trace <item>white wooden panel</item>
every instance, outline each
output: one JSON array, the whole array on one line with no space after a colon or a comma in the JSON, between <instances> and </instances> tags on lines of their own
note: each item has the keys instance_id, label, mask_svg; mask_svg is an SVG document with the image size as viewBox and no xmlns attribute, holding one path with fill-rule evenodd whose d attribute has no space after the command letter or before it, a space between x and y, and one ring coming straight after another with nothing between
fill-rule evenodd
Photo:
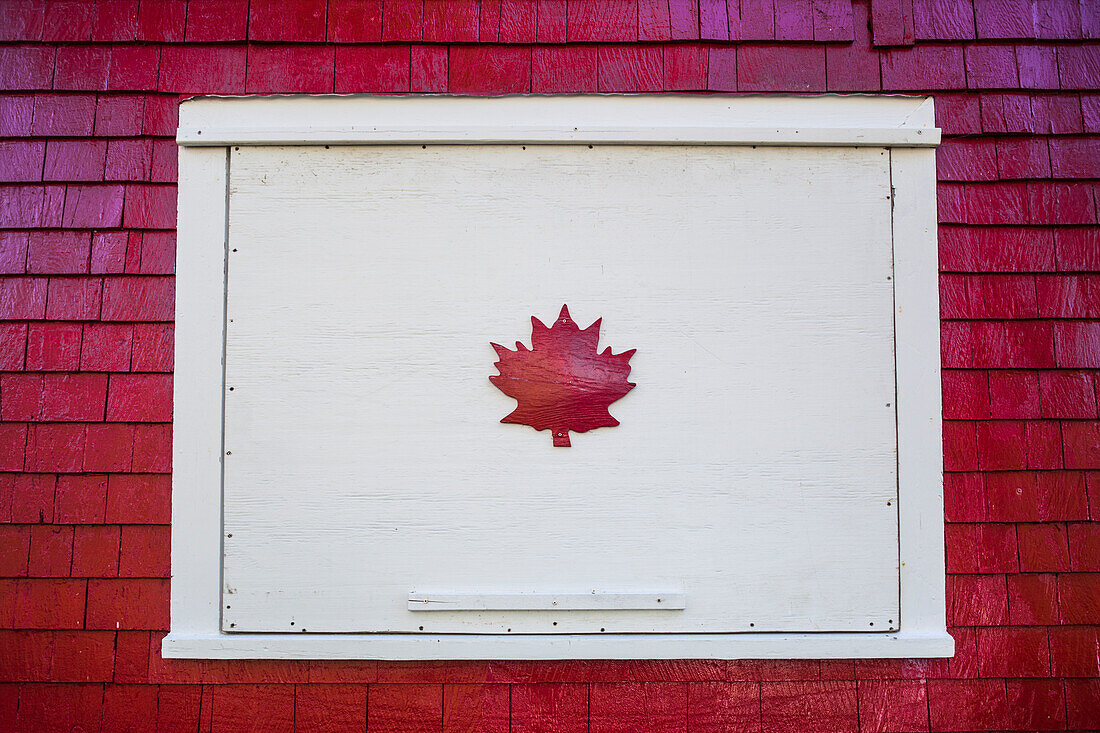
<instances>
[{"instance_id":1,"label":"white wooden panel","mask_svg":"<svg viewBox=\"0 0 1100 733\"><path fill-rule=\"evenodd\" d=\"M226 394L224 626L227 631L580 632L879 631L899 625L899 591L889 156L884 149L524 146L252 147L232 152ZM636 349L631 378L639 386L611 409L623 425L576 436L570 449L551 449L549 434L498 422L515 404L488 383L495 357L488 341L529 340L529 316L552 318L565 301L580 324L604 317L601 344ZM422 587L463 594L642 590L681 587L687 600L684 611L416 613L407 610L408 593Z\"/></svg>"},{"instance_id":2,"label":"white wooden panel","mask_svg":"<svg viewBox=\"0 0 1100 733\"><path fill-rule=\"evenodd\" d=\"M895 191L893 236L896 268L906 276L898 279L895 289L895 312L898 384L904 385L898 396L899 482L905 489L900 493L901 552L905 581L902 585L902 602L908 628L946 628L946 615L943 519L942 441L937 226L935 191L935 156L927 151L894 150L891 154L892 181Z\"/></svg>"},{"instance_id":3,"label":"white wooden panel","mask_svg":"<svg viewBox=\"0 0 1100 733\"><path fill-rule=\"evenodd\" d=\"M174 633L192 634L220 627L221 549L221 461L225 268L226 257L227 151L223 149L179 149L178 229L186 234L177 248L175 275L184 286L177 289L175 309L175 363L182 366L176 370L174 382L174 426L173 457L171 625Z\"/></svg>"},{"instance_id":4,"label":"white wooden panel","mask_svg":"<svg viewBox=\"0 0 1100 733\"><path fill-rule=\"evenodd\" d=\"M517 96L485 98L431 95L387 96L293 96L193 99L181 107L178 143L191 146L309 144L481 143L722 144L881 146L935 147L939 141L930 98L887 96L828 95L819 97L660 95Z\"/></svg>"}]
</instances>

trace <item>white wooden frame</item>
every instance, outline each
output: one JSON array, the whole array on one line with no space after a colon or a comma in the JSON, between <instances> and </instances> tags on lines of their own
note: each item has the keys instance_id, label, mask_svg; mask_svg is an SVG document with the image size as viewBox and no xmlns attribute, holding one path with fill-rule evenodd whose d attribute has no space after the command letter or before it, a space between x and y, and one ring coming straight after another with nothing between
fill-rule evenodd
<instances>
[{"instance_id":1,"label":"white wooden frame","mask_svg":"<svg viewBox=\"0 0 1100 733\"><path fill-rule=\"evenodd\" d=\"M305 96L191 99L180 106L179 161L171 629L162 646L164 657L192 658L535 659L598 658L786 658L921 657L950 656L955 648L945 620L939 334L934 146L939 142L931 98L848 96L799 97L635 96L473 98L428 96L392 97ZM901 601L901 629L896 632L792 634L582 634L506 636L485 634L333 634L221 633L223 399L229 146L270 145L396 144L413 142L462 144L509 143L874 146L890 147L894 205L893 228Z\"/></svg>"}]
</instances>

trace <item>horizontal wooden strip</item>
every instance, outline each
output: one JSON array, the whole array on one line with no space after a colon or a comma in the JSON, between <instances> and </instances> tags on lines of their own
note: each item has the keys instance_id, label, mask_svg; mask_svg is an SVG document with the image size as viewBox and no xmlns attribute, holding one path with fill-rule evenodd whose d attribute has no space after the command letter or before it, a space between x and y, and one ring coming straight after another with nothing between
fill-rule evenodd
<instances>
[{"instance_id":1,"label":"horizontal wooden strip","mask_svg":"<svg viewBox=\"0 0 1100 733\"><path fill-rule=\"evenodd\" d=\"M671 95L608 95L581 97L434 97L304 96L194 99L181 105L177 142L184 146L370 144L552 144L789 145L932 147L940 142L930 97L866 97L827 95L816 97L690 97Z\"/></svg>"},{"instance_id":2,"label":"horizontal wooden strip","mask_svg":"<svg viewBox=\"0 0 1100 733\"><path fill-rule=\"evenodd\" d=\"M414 593L409 594L408 605L409 611L564 611L587 610L681 610L686 607L686 596L682 593L627 592L613 593L543 593L527 592L484 594L442 593Z\"/></svg>"},{"instance_id":3,"label":"horizontal wooden strip","mask_svg":"<svg viewBox=\"0 0 1100 733\"><path fill-rule=\"evenodd\" d=\"M189 146L334 144L338 145L389 144L634 144L657 145L748 145L935 147L940 141L939 130L892 128L728 128L706 127L635 128L467 127L442 127L417 129L376 127L352 128L303 128L297 129L247 128L179 129L177 144Z\"/></svg>"},{"instance_id":4,"label":"horizontal wooden strip","mask_svg":"<svg viewBox=\"0 0 1100 733\"><path fill-rule=\"evenodd\" d=\"M550 634L504 635L463 634L206 634L170 633L161 643L164 658L249 659L379 659L387 660L460 659L474 660L517 659L806 659L878 657L882 658L949 657L954 653L954 639L945 631L922 633L721 634L591 634L582 636Z\"/></svg>"}]
</instances>

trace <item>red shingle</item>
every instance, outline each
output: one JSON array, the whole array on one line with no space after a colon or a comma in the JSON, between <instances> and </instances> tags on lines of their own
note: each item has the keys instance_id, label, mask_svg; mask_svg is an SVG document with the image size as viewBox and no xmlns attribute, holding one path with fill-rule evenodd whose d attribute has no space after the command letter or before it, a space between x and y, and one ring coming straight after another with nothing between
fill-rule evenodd
<instances>
[{"instance_id":1,"label":"red shingle","mask_svg":"<svg viewBox=\"0 0 1100 733\"><path fill-rule=\"evenodd\" d=\"M671 39L676 40L695 40L700 38L699 0L679 1L671 0L668 4Z\"/></svg>"},{"instance_id":2,"label":"red shingle","mask_svg":"<svg viewBox=\"0 0 1100 733\"><path fill-rule=\"evenodd\" d=\"M443 689L443 733L457 733L474 730L486 733L508 733L510 698L508 686L497 684L444 684Z\"/></svg>"},{"instance_id":3,"label":"red shingle","mask_svg":"<svg viewBox=\"0 0 1100 733\"><path fill-rule=\"evenodd\" d=\"M744 91L820 92L826 89L825 48L817 46L738 46L737 57L738 89Z\"/></svg>"},{"instance_id":4,"label":"red shingle","mask_svg":"<svg viewBox=\"0 0 1100 733\"><path fill-rule=\"evenodd\" d=\"M24 577L28 575L32 528L37 525L20 525L0 524L0 577Z\"/></svg>"},{"instance_id":5,"label":"red shingle","mask_svg":"<svg viewBox=\"0 0 1100 733\"><path fill-rule=\"evenodd\" d=\"M518 47L497 47L455 46L450 51L448 91L461 94L496 94L523 93L530 91L531 73L531 49Z\"/></svg>"},{"instance_id":6,"label":"red shingle","mask_svg":"<svg viewBox=\"0 0 1100 733\"><path fill-rule=\"evenodd\" d=\"M532 92L537 94L595 92L597 87L596 71L597 57L596 48L591 46L536 46L532 51Z\"/></svg>"},{"instance_id":7,"label":"red shingle","mask_svg":"<svg viewBox=\"0 0 1100 733\"><path fill-rule=\"evenodd\" d=\"M186 46L165 46L162 55L158 87L160 91L186 93L239 94L245 91L245 48L238 46L190 45Z\"/></svg>"},{"instance_id":8,"label":"red shingle","mask_svg":"<svg viewBox=\"0 0 1100 733\"><path fill-rule=\"evenodd\" d=\"M480 3L476 0L454 0L446 3L424 3L423 41L427 42L450 43L463 42L476 42L479 37L479 17Z\"/></svg>"},{"instance_id":9,"label":"red shingle","mask_svg":"<svg viewBox=\"0 0 1100 733\"><path fill-rule=\"evenodd\" d=\"M1072 729L1079 730L1100 729L1100 680L1065 680L1064 691L1065 695L1068 726Z\"/></svg>"},{"instance_id":10,"label":"red shingle","mask_svg":"<svg viewBox=\"0 0 1100 733\"><path fill-rule=\"evenodd\" d=\"M1100 46L1092 45L1063 45L1058 47L1057 58L1059 77L1063 89L1095 89L1100 88Z\"/></svg>"},{"instance_id":11,"label":"red shingle","mask_svg":"<svg viewBox=\"0 0 1100 733\"><path fill-rule=\"evenodd\" d=\"M1063 730L1066 722L1066 708L1062 683L1058 680L1030 679L1028 680L1006 680L1009 721L1010 728L1014 730ZM1014 669L1012 674L1019 674Z\"/></svg>"},{"instance_id":12,"label":"red shingle","mask_svg":"<svg viewBox=\"0 0 1100 733\"><path fill-rule=\"evenodd\" d=\"M964 54L968 87L974 89L1017 88L1020 82L1018 74L1014 48L1009 46L968 45Z\"/></svg>"},{"instance_id":13,"label":"red shingle","mask_svg":"<svg viewBox=\"0 0 1100 733\"><path fill-rule=\"evenodd\" d=\"M134 328L133 358L131 367L133 371L162 372L171 372L173 364L174 329L171 324L137 324Z\"/></svg>"},{"instance_id":14,"label":"red shingle","mask_svg":"<svg viewBox=\"0 0 1100 733\"><path fill-rule=\"evenodd\" d=\"M1062 624L1100 624L1100 573L1066 573L1058 576L1058 593Z\"/></svg>"},{"instance_id":15,"label":"red shingle","mask_svg":"<svg viewBox=\"0 0 1100 733\"><path fill-rule=\"evenodd\" d=\"M6 582L15 584L14 628L37 629L78 629L84 627L85 593L86 581L77 579L60 579L31 578Z\"/></svg>"},{"instance_id":16,"label":"red shingle","mask_svg":"<svg viewBox=\"0 0 1100 733\"><path fill-rule=\"evenodd\" d=\"M80 524L95 524L104 522L107 485L107 477L103 475L66 475L58 477L56 484L56 521L63 523Z\"/></svg>"},{"instance_id":17,"label":"red shingle","mask_svg":"<svg viewBox=\"0 0 1100 733\"><path fill-rule=\"evenodd\" d=\"M968 40L974 38L975 32L973 4L968 0L914 0L913 4L915 36L917 40Z\"/></svg>"},{"instance_id":18,"label":"red shingle","mask_svg":"<svg viewBox=\"0 0 1100 733\"><path fill-rule=\"evenodd\" d=\"M449 67L449 49L441 46L424 46L416 45L411 47L410 91L417 93L441 93L447 91Z\"/></svg>"},{"instance_id":19,"label":"red shingle","mask_svg":"<svg viewBox=\"0 0 1100 733\"><path fill-rule=\"evenodd\" d=\"M1038 625L1052 625L1058 623L1059 614L1057 600L1056 576L1052 574L1022 574L1007 576L1007 587L1009 599L1009 622L1015 625L1027 626Z\"/></svg>"},{"instance_id":20,"label":"red shingle","mask_svg":"<svg viewBox=\"0 0 1100 733\"><path fill-rule=\"evenodd\" d=\"M366 730L367 700L367 685L359 684L308 684L297 686L295 694L295 724L299 729L321 731L330 730L334 727L344 726L350 729Z\"/></svg>"},{"instance_id":21,"label":"red shingle","mask_svg":"<svg viewBox=\"0 0 1100 733\"><path fill-rule=\"evenodd\" d=\"M923 44L911 48L885 51L881 56L883 90L891 90L962 89L966 88L963 50L958 46Z\"/></svg>"},{"instance_id":22,"label":"red shingle","mask_svg":"<svg viewBox=\"0 0 1100 733\"><path fill-rule=\"evenodd\" d=\"M537 29L536 36L539 43L565 43L567 38L567 0L538 0L537 9ZM482 5L483 24L487 21L484 1ZM641 10L639 6L639 34L641 30ZM481 41L487 40L483 29Z\"/></svg>"},{"instance_id":23,"label":"red shingle","mask_svg":"<svg viewBox=\"0 0 1100 733\"><path fill-rule=\"evenodd\" d=\"M311 93L315 94L332 92L334 75L334 53L332 48L325 46L266 45L252 48L249 53L245 92L253 94L296 93Z\"/></svg>"},{"instance_id":24,"label":"red shingle","mask_svg":"<svg viewBox=\"0 0 1100 733\"><path fill-rule=\"evenodd\" d=\"M109 321L166 321L172 319L174 296L174 282L173 278L151 276L141 277L106 277L103 284L103 306L102 319Z\"/></svg>"},{"instance_id":25,"label":"red shingle","mask_svg":"<svg viewBox=\"0 0 1100 733\"><path fill-rule=\"evenodd\" d=\"M294 685L260 684L222 685L210 688L212 695L212 733L228 733L250 728L275 732L294 730Z\"/></svg>"},{"instance_id":26,"label":"red shingle","mask_svg":"<svg viewBox=\"0 0 1100 733\"><path fill-rule=\"evenodd\" d=\"M1021 524L1017 527L1019 547L1020 570L1027 572L1061 572L1069 569L1069 550L1065 525L1058 523L1042 523L1040 524Z\"/></svg>"},{"instance_id":27,"label":"red shingle","mask_svg":"<svg viewBox=\"0 0 1100 733\"><path fill-rule=\"evenodd\" d=\"M670 24L669 0L638 0L638 41L667 41L672 39Z\"/></svg>"},{"instance_id":28,"label":"red shingle","mask_svg":"<svg viewBox=\"0 0 1100 733\"><path fill-rule=\"evenodd\" d=\"M601 45L598 49L598 89L602 92L635 92L658 91L663 87L663 56L660 48L648 46L629 46Z\"/></svg>"},{"instance_id":29,"label":"red shingle","mask_svg":"<svg viewBox=\"0 0 1100 733\"><path fill-rule=\"evenodd\" d=\"M157 709L158 687L154 685L106 685L104 692L103 705L103 729L116 730L140 730L156 717Z\"/></svg>"},{"instance_id":30,"label":"red shingle","mask_svg":"<svg viewBox=\"0 0 1100 733\"><path fill-rule=\"evenodd\" d=\"M189 0L187 7L186 40L191 43L244 40L247 36L248 16L248 0Z\"/></svg>"},{"instance_id":31,"label":"red shingle","mask_svg":"<svg viewBox=\"0 0 1100 733\"><path fill-rule=\"evenodd\" d=\"M1020 87L1027 89L1059 89L1059 82L1055 51L1053 47L1036 45L1016 45L1016 58Z\"/></svg>"},{"instance_id":32,"label":"red shingle","mask_svg":"<svg viewBox=\"0 0 1100 733\"><path fill-rule=\"evenodd\" d=\"M55 60L55 49L51 46L37 45L0 46L0 86L6 90L26 89L31 90L51 89Z\"/></svg>"},{"instance_id":33,"label":"red shingle","mask_svg":"<svg viewBox=\"0 0 1100 733\"><path fill-rule=\"evenodd\" d=\"M115 577L118 573L120 527L111 525L76 526L73 541L71 575L75 577Z\"/></svg>"},{"instance_id":34,"label":"red shingle","mask_svg":"<svg viewBox=\"0 0 1100 733\"><path fill-rule=\"evenodd\" d=\"M133 425L117 424L90 424L87 429L83 470L102 472L123 472L131 470L134 438L134 429Z\"/></svg>"},{"instance_id":35,"label":"red shingle","mask_svg":"<svg viewBox=\"0 0 1100 733\"><path fill-rule=\"evenodd\" d=\"M106 496L106 508L105 521L129 524L167 524L171 521L170 502L170 477L165 475L145 474L111 475Z\"/></svg>"},{"instance_id":36,"label":"red shingle","mask_svg":"<svg viewBox=\"0 0 1100 733\"><path fill-rule=\"evenodd\" d=\"M154 472L165 473L171 471L172 453L172 437L171 424L139 424L134 427L134 448L133 471L138 472Z\"/></svg>"},{"instance_id":37,"label":"red shingle","mask_svg":"<svg viewBox=\"0 0 1100 733\"><path fill-rule=\"evenodd\" d=\"M588 733L589 707L588 684L579 684L546 682L538 684L516 684L512 686L511 707L511 725L514 733L535 733L539 731L551 731L555 733Z\"/></svg>"},{"instance_id":38,"label":"red shingle","mask_svg":"<svg viewBox=\"0 0 1100 733\"><path fill-rule=\"evenodd\" d=\"M28 576L37 578L69 577L72 562L73 540L73 528L69 526L47 525L32 525L31 530Z\"/></svg>"},{"instance_id":39,"label":"red shingle","mask_svg":"<svg viewBox=\"0 0 1100 733\"><path fill-rule=\"evenodd\" d=\"M1100 630L1095 626L1055 628L1050 629L1050 644L1052 675L1058 677L1100 677Z\"/></svg>"},{"instance_id":40,"label":"red shingle","mask_svg":"<svg viewBox=\"0 0 1100 733\"><path fill-rule=\"evenodd\" d=\"M29 0L9 0L0 6L0 40L7 41L11 40L20 41L37 41L42 39L44 20L44 3Z\"/></svg>"},{"instance_id":41,"label":"red shingle","mask_svg":"<svg viewBox=\"0 0 1100 733\"><path fill-rule=\"evenodd\" d=\"M1056 137L1050 139L1050 158L1054 178L1100 178L1100 138L1094 137L1084 137L1062 138Z\"/></svg>"},{"instance_id":42,"label":"red shingle","mask_svg":"<svg viewBox=\"0 0 1100 733\"><path fill-rule=\"evenodd\" d=\"M20 687L18 724L15 729L21 731L46 731L61 730L55 726L57 721L65 721L64 728L90 731L99 729L102 718L103 685L99 684L64 684L60 685L24 685Z\"/></svg>"},{"instance_id":43,"label":"red shingle","mask_svg":"<svg viewBox=\"0 0 1100 733\"><path fill-rule=\"evenodd\" d=\"M28 323L27 338L26 365L27 370L50 371L59 371L74 370L78 368L82 337L82 325L78 323Z\"/></svg>"},{"instance_id":44,"label":"red shingle","mask_svg":"<svg viewBox=\"0 0 1100 733\"><path fill-rule=\"evenodd\" d=\"M117 629L162 630L168 627L168 581L163 579L93 579L87 580L87 629Z\"/></svg>"},{"instance_id":45,"label":"red shingle","mask_svg":"<svg viewBox=\"0 0 1100 733\"><path fill-rule=\"evenodd\" d=\"M707 51L706 67L707 72L705 89L719 91L735 91L738 87L738 67L737 62L738 56L736 47L709 47Z\"/></svg>"},{"instance_id":46,"label":"red shingle","mask_svg":"<svg viewBox=\"0 0 1100 733\"><path fill-rule=\"evenodd\" d=\"M249 0L249 39L255 41L283 41L316 42L325 40L327 0L296 0L292 4L278 0Z\"/></svg>"},{"instance_id":47,"label":"red shingle","mask_svg":"<svg viewBox=\"0 0 1100 733\"><path fill-rule=\"evenodd\" d=\"M932 731L992 730L998 727L998 722L1007 718L1007 698L1004 680L929 680L928 693Z\"/></svg>"},{"instance_id":48,"label":"red shingle","mask_svg":"<svg viewBox=\"0 0 1100 733\"><path fill-rule=\"evenodd\" d=\"M98 41L131 41L137 39L138 19L138 0L97 0L95 10L92 39Z\"/></svg>"},{"instance_id":49,"label":"red shingle","mask_svg":"<svg viewBox=\"0 0 1100 733\"><path fill-rule=\"evenodd\" d=\"M396 41L418 41L422 39L423 33L423 0L388 0L383 3L382 36L383 42Z\"/></svg>"},{"instance_id":50,"label":"red shingle","mask_svg":"<svg viewBox=\"0 0 1100 733\"><path fill-rule=\"evenodd\" d=\"M376 43L381 40L383 0L329 0L327 19L327 37L330 42L341 43Z\"/></svg>"},{"instance_id":51,"label":"red shingle","mask_svg":"<svg viewBox=\"0 0 1100 733\"><path fill-rule=\"evenodd\" d=\"M1054 332L1055 336L1058 366L1066 368L1100 368L1100 323L1093 321L1069 321L1055 324Z\"/></svg>"},{"instance_id":52,"label":"red shingle","mask_svg":"<svg viewBox=\"0 0 1100 733\"><path fill-rule=\"evenodd\" d=\"M614 42L634 41L638 39L638 4L636 0L571 0L568 4L567 37L568 42L583 42L587 41ZM674 27L672 38L697 38L697 24L694 35L681 33L678 36ZM680 7L687 3L678 3Z\"/></svg>"},{"instance_id":53,"label":"red shingle","mask_svg":"<svg viewBox=\"0 0 1100 733\"><path fill-rule=\"evenodd\" d=\"M862 680L858 683L859 705L859 722L861 731L885 733L887 731L928 731L928 714L927 683L923 680Z\"/></svg>"},{"instance_id":54,"label":"red shingle","mask_svg":"<svg viewBox=\"0 0 1100 733\"><path fill-rule=\"evenodd\" d=\"M760 718L760 684L752 682L689 682L688 687L688 730L698 733L717 733L730 730L751 730L757 728Z\"/></svg>"},{"instance_id":55,"label":"red shingle","mask_svg":"<svg viewBox=\"0 0 1100 733\"><path fill-rule=\"evenodd\" d=\"M111 48L108 90L143 90L156 88L159 74L160 49L155 46L115 46Z\"/></svg>"},{"instance_id":56,"label":"red shingle","mask_svg":"<svg viewBox=\"0 0 1100 733\"><path fill-rule=\"evenodd\" d=\"M410 91L410 54L409 47L405 45L387 45L383 46L341 46L336 48L335 57L335 92L340 93L383 93L406 92Z\"/></svg>"},{"instance_id":57,"label":"red shingle","mask_svg":"<svg viewBox=\"0 0 1100 733\"><path fill-rule=\"evenodd\" d=\"M121 528L121 534L118 573L119 577L141 577L166 578L170 576L170 528L166 526L134 525L126 525Z\"/></svg>"},{"instance_id":58,"label":"red shingle","mask_svg":"<svg viewBox=\"0 0 1100 733\"><path fill-rule=\"evenodd\" d=\"M109 47L87 45L89 46L58 46L54 72L54 89L94 91L107 88L108 65L110 56Z\"/></svg>"},{"instance_id":59,"label":"red shingle","mask_svg":"<svg viewBox=\"0 0 1100 733\"><path fill-rule=\"evenodd\" d=\"M761 701L763 730L768 733L799 733L804 730L805 721L813 719L815 726L834 731L857 731L856 683L852 681L828 681L824 682L806 681L802 682L764 682L761 687Z\"/></svg>"},{"instance_id":60,"label":"red shingle","mask_svg":"<svg viewBox=\"0 0 1100 733\"><path fill-rule=\"evenodd\" d=\"M108 421L131 422L167 422L171 420L172 412L172 376L165 374L116 374L111 376L105 417Z\"/></svg>"},{"instance_id":61,"label":"red shingle","mask_svg":"<svg viewBox=\"0 0 1100 733\"><path fill-rule=\"evenodd\" d=\"M139 4L137 39L144 41L179 42L184 40L184 32L188 3L184 0L162 0L161 2L151 3L147 2Z\"/></svg>"},{"instance_id":62,"label":"red shingle","mask_svg":"<svg viewBox=\"0 0 1100 733\"><path fill-rule=\"evenodd\" d=\"M758 41L773 40L775 36L775 0L741 0L739 10L739 17L736 26L739 30L739 35L742 40L749 41ZM735 37L734 29L735 25L731 19L731 40ZM726 2L728 8L730 3Z\"/></svg>"},{"instance_id":63,"label":"red shingle","mask_svg":"<svg viewBox=\"0 0 1100 733\"><path fill-rule=\"evenodd\" d=\"M443 703L442 684L379 684L370 686L367 729L397 730L413 732L440 731L443 714Z\"/></svg>"}]
</instances>

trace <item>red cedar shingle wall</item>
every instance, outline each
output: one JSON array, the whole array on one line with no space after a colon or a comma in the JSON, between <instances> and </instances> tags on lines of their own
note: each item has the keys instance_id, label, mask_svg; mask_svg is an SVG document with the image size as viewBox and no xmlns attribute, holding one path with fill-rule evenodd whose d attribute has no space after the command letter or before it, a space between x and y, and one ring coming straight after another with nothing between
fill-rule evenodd
<instances>
[{"instance_id":1,"label":"red cedar shingle wall","mask_svg":"<svg viewBox=\"0 0 1100 733\"><path fill-rule=\"evenodd\" d=\"M970 731L1100 729L1100 419L1100 226L1100 4L1092 0L875 0L873 6L848 0L296 0L1 0L0 5L0 553L0 730L145 730L286 730L505 731ZM932 92L946 137L939 154L949 617L959 652L953 660L741 662L384 663L165 661L157 651L167 625L176 111L181 94L303 92L620 92L672 90L737 92Z\"/></svg>"}]
</instances>

